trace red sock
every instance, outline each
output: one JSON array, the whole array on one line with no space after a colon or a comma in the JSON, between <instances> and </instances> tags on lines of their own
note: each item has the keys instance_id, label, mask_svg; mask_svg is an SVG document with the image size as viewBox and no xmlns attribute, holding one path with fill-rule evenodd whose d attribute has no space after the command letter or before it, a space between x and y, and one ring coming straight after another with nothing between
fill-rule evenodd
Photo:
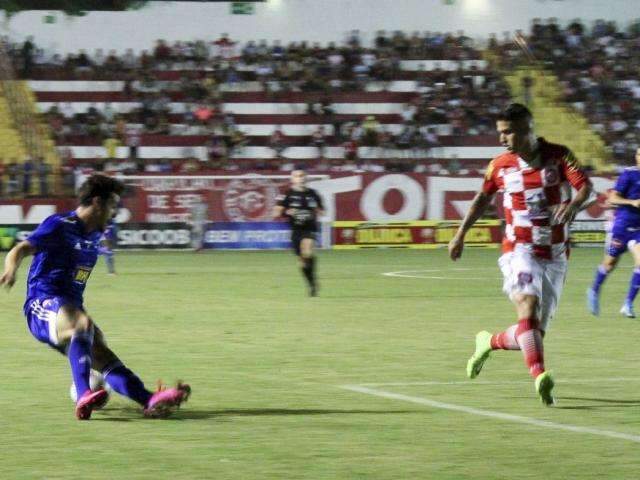
<instances>
[{"instance_id":1,"label":"red sock","mask_svg":"<svg viewBox=\"0 0 640 480\"><path fill-rule=\"evenodd\" d=\"M536 378L537 376L545 371L544 362L544 357L542 333L538 328L538 321L534 318L525 318L520 320L515 334L526 364L532 377Z\"/></svg>"},{"instance_id":2,"label":"red sock","mask_svg":"<svg viewBox=\"0 0 640 480\"><path fill-rule=\"evenodd\" d=\"M503 350L520 350L516 337L516 332L519 325L516 324L511 326L503 332L499 333L493 335L491 339L491 348L494 350L502 349Z\"/></svg>"}]
</instances>

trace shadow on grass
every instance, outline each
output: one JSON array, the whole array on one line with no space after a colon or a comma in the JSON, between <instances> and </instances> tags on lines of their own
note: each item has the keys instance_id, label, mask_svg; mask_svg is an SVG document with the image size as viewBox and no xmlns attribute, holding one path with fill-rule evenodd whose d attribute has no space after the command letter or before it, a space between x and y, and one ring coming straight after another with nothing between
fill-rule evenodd
<instances>
[{"instance_id":1,"label":"shadow on grass","mask_svg":"<svg viewBox=\"0 0 640 480\"><path fill-rule=\"evenodd\" d=\"M569 400L583 402L593 402L593 405L564 405L560 404L553 407L556 409L579 410L590 410L612 408L617 408L636 407L640 406L640 399L633 400L619 399L596 398L588 397L556 397L560 401Z\"/></svg>"},{"instance_id":2,"label":"shadow on grass","mask_svg":"<svg viewBox=\"0 0 640 480\"><path fill-rule=\"evenodd\" d=\"M176 412L165 420L175 421L213 419L217 418L224 419L232 417L277 416L305 416L328 415L381 415L425 413L425 410L350 410L328 409L291 409L269 408L239 409L225 409L195 410L187 407ZM114 408L95 412L92 421L125 422L139 420L146 420L139 409L127 407L118 409Z\"/></svg>"}]
</instances>

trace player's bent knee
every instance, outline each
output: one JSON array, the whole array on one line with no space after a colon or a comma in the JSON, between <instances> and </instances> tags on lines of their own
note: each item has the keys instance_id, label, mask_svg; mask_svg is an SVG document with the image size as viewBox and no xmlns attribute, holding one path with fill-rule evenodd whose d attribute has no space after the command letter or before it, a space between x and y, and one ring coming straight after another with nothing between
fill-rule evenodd
<instances>
[{"instance_id":1,"label":"player's bent knee","mask_svg":"<svg viewBox=\"0 0 640 480\"><path fill-rule=\"evenodd\" d=\"M93 323L90 318L86 315L82 315L77 318L73 330L78 333L89 332L93 332Z\"/></svg>"},{"instance_id":2,"label":"player's bent knee","mask_svg":"<svg viewBox=\"0 0 640 480\"><path fill-rule=\"evenodd\" d=\"M76 334L89 332L93 334L93 324L89 316L83 311L75 307L63 306L58 312L56 320L56 326L58 338L61 343L68 340Z\"/></svg>"},{"instance_id":3,"label":"player's bent knee","mask_svg":"<svg viewBox=\"0 0 640 480\"><path fill-rule=\"evenodd\" d=\"M538 297L533 295L518 294L514 296L514 301L519 318L527 318L535 316L537 311L538 301Z\"/></svg>"}]
</instances>

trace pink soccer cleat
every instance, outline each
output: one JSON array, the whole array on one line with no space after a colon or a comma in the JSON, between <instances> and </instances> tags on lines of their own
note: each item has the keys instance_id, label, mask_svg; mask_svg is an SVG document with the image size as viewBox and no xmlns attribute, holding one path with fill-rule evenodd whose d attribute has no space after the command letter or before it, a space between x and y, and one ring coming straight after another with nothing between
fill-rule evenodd
<instances>
[{"instance_id":1,"label":"pink soccer cleat","mask_svg":"<svg viewBox=\"0 0 640 480\"><path fill-rule=\"evenodd\" d=\"M76 416L79 420L86 420L90 419L92 411L95 409L102 408L105 404L109 394L106 390L101 388L95 391L88 390L77 400L75 412Z\"/></svg>"},{"instance_id":2,"label":"pink soccer cleat","mask_svg":"<svg viewBox=\"0 0 640 480\"><path fill-rule=\"evenodd\" d=\"M158 390L152 396L143 412L145 417L154 418L166 418L179 408L182 403L187 401L191 393L191 386L178 382L176 388L166 388L159 384Z\"/></svg>"}]
</instances>

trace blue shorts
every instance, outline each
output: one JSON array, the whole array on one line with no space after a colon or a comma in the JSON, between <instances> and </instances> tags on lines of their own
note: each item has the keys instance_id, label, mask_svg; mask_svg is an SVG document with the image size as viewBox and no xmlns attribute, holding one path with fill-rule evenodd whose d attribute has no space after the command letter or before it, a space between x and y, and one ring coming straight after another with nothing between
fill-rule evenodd
<instances>
[{"instance_id":1,"label":"blue shorts","mask_svg":"<svg viewBox=\"0 0 640 480\"><path fill-rule=\"evenodd\" d=\"M57 334L56 321L59 309L68 302L60 297L51 297L47 298L36 298L29 303L26 309L26 316L28 328L33 336L39 341L47 344L62 353L65 351L65 347L60 345Z\"/></svg>"},{"instance_id":2,"label":"blue shorts","mask_svg":"<svg viewBox=\"0 0 640 480\"><path fill-rule=\"evenodd\" d=\"M611 231L607 236L605 247L606 254L612 257L617 257L624 253L627 249L640 241L640 228L614 225Z\"/></svg>"}]
</instances>

